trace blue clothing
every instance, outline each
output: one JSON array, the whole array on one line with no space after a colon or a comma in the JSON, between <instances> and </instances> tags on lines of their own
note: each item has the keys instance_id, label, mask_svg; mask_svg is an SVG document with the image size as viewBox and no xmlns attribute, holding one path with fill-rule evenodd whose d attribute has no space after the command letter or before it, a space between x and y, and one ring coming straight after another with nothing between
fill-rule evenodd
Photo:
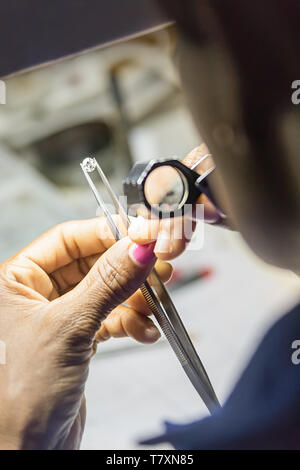
<instances>
[{"instance_id":1,"label":"blue clothing","mask_svg":"<svg viewBox=\"0 0 300 470\"><path fill-rule=\"evenodd\" d=\"M224 406L212 416L184 425L174 425L166 422L166 432L161 436L146 440L142 444L152 444L168 442L178 449L300 449L300 362L300 320L300 304L282 318L268 331ZM292 345L295 340L299 340L298 346L294 342L293 349Z\"/></svg>"}]
</instances>

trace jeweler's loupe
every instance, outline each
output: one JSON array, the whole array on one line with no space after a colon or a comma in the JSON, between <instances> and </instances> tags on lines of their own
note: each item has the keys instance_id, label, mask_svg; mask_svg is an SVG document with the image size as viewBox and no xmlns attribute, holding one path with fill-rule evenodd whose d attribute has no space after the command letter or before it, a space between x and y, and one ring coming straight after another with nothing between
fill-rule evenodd
<instances>
[{"instance_id":1,"label":"jeweler's loupe","mask_svg":"<svg viewBox=\"0 0 300 470\"><path fill-rule=\"evenodd\" d=\"M203 192L215 205L215 202L208 183L208 176L214 170L214 166L201 175L200 175L177 160L152 160L146 163L136 163L123 183L124 193L127 198L127 204L130 206L136 204L143 204L151 211L161 218L179 216L184 214L189 210Z\"/></svg>"}]
</instances>

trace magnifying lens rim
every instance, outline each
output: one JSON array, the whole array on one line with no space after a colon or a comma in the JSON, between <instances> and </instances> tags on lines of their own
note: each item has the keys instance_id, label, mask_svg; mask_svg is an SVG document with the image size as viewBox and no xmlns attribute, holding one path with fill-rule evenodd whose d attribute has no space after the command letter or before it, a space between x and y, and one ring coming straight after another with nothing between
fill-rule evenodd
<instances>
[{"instance_id":1,"label":"magnifying lens rim","mask_svg":"<svg viewBox=\"0 0 300 470\"><path fill-rule=\"evenodd\" d=\"M200 175L187 167L179 161L174 159L170 160L151 160L143 173L142 177L138 183L141 185L141 189L143 196L144 203L148 210L152 211L160 218L169 218L183 215L185 211L186 206L193 204L199 195L199 193L195 186L195 182ZM184 195L178 209L173 211L163 211L153 204L151 205L148 200L145 193L145 184L149 176L153 171L162 166L169 166L177 170L184 185Z\"/></svg>"},{"instance_id":2,"label":"magnifying lens rim","mask_svg":"<svg viewBox=\"0 0 300 470\"><path fill-rule=\"evenodd\" d=\"M163 202L159 203L150 203L149 196L149 192L150 192L147 188L147 183L149 183L152 175L155 171L161 168L168 167L172 169L180 180L181 184L181 190L180 199L178 203L170 204L176 207L175 211L179 210L185 203L188 197L188 186L187 181L185 176L179 169L169 165L165 163L163 164L152 168L148 173L144 183L144 196L147 201L151 207L157 207L160 212L164 212L169 213L174 211L168 210L165 211L162 207L164 203Z\"/></svg>"}]
</instances>

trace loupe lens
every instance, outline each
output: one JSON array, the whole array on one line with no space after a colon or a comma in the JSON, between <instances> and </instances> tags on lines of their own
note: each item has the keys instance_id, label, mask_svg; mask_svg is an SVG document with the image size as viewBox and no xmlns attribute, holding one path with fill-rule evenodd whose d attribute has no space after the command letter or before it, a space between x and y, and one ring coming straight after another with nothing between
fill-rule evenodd
<instances>
[{"instance_id":1,"label":"loupe lens","mask_svg":"<svg viewBox=\"0 0 300 470\"><path fill-rule=\"evenodd\" d=\"M162 165L152 170L149 174L145 182L144 189L145 198L150 206L153 206L162 213L166 213L174 212L181 208L185 202L187 197L187 185L185 177L179 170L169 165Z\"/></svg>"}]
</instances>

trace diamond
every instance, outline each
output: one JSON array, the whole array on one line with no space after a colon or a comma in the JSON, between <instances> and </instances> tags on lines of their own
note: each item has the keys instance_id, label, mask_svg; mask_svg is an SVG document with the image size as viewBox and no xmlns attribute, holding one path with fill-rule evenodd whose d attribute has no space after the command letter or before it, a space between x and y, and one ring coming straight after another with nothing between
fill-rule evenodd
<instances>
[{"instance_id":1,"label":"diamond","mask_svg":"<svg viewBox=\"0 0 300 470\"><path fill-rule=\"evenodd\" d=\"M95 170L97 164L95 158L92 158L88 157L84 159L82 163L82 167L89 173Z\"/></svg>"}]
</instances>

